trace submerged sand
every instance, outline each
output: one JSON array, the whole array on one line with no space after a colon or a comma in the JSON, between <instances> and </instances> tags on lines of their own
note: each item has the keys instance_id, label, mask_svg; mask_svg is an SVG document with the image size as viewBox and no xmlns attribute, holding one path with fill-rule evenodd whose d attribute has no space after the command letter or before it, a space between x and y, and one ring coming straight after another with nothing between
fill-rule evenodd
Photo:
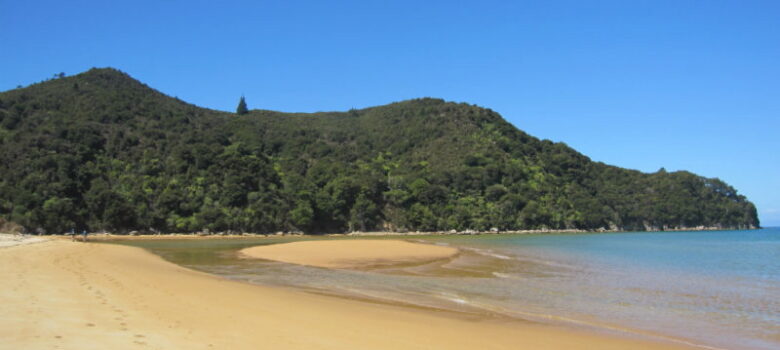
<instances>
[{"instance_id":1,"label":"submerged sand","mask_svg":"<svg viewBox=\"0 0 780 350\"><path fill-rule=\"evenodd\" d=\"M271 260L302 265L340 269L367 268L406 264L413 264L424 263L453 257L458 254L458 249L450 247L408 242L399 240L315 240L257 246L243 249L239 253L247 257Z\"/></svg>"},{"instance_id":2,"label":"submerged sand","mask_svg":"<svg viewBox=\"0 0 780 350\"><path fill-rule=\"evenodd\" d=\"M111 244L74 242L56 240L0 249L0 349L340 349L656 349L681 349L685 347L518 321L470 317L448 312L441 312L315 295L299 291L240 283L177 266L139 248Z\"/></svg>"}]
</instances>

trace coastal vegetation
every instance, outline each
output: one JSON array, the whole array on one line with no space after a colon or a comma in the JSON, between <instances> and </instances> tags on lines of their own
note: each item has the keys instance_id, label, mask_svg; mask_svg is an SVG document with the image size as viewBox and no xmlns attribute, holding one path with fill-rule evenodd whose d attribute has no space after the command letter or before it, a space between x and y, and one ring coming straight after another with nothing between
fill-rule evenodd
<instances>
[{"instance_id":1,"label":"coastal vegetation","mask_svg":"<svg viewBox=\"0 0 780 350\"><path fill-rule=\"evenodd\" d=\"M236 114L200 108L154 90L116 69L95 69L73 76L59 75L48 81L0 93L0 219L20 225L29 232L60 233L70 230L168 232L226 231L262 233L280 231L326 232L381 230L414 231L556 229L606 229L639 230L705 227L751 228L760 226L754 205L723 181L682 171L645 173L595 162L564 144L538 139L516 128L492 110L468 104L425 98L347 112L287 113L265 110L247 110L243 96Z\"/></svg>"}]
</instances>

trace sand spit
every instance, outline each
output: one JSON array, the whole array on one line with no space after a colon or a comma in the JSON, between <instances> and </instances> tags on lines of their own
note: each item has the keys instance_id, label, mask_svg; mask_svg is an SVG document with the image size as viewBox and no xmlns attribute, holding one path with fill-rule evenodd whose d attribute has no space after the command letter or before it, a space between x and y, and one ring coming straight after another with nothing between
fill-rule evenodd
<instances>
[{"instance_id":1,"label":"sand spit","mask_svg":"<svg viewBox=\"0 0 780 350\"><path fill-rule=\"evenodd\" d=\"M45 242L0 249L0 301L0 349L340 349L662 349L681 349L685 347L523 322L469 317L458 314L363 302L310 294L288 289L257 286L236 282L177 266L141 249L119 245L52 240Z\"/></svg>"},{"instance_id":2,"label":"sand spit","mask_svg":"<svg viewBox=\"0 0 780 350\"><path fill-rule=\"evenodd\" d=\"M457 248L395 240L325 240L305 241L267 245L245 248L239 252L243 255L249 257L310 266L342 269L379 267L406 264L424 263L454 257L458 252Z\"/></svg>"}]
</instances>

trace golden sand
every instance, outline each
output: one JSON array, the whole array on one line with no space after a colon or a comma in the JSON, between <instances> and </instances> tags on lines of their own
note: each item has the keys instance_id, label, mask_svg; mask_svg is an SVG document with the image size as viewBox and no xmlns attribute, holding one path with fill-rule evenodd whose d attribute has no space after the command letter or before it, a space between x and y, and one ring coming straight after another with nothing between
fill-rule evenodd
<instances>
[{"instance_id":1,"label":"golden sand","mask_svg":"<svg viewBox=\"0 0 780 350\"><path fill-rule=\"evenodd\" d=\"M458 252L457 248L395 240L362 240L327 240L305 241L267 245L246 248L240 251L242 255L253 258L258 258L302 265L341 269L377 267L390 265L422 263L454 257Z\"/></svg>"},{"instance_id":2,"label":"golden sand","mask_svg":"<svg viewBox=\"0 0 780 350\"><path fill-rule=\"evenodd\" d=\"M228 280L177 266L139 248L99 243L84 243L56 240L46 242L0 249L0 349L347 349L671 349L683 347L525 322L464 317L454 313L433 311L315 295L288 289L257 286Z\"/></svg>"}]
</instances>

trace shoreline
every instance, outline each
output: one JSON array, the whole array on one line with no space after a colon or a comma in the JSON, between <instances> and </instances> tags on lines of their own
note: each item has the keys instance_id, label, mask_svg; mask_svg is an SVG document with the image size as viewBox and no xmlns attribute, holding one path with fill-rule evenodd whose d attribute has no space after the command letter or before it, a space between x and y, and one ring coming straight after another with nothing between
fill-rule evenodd
<instances>
[{"instance_id":1,"label":"shoreline","mask_svg":"<svg viewBox=\"0 0 780 350\"><path fill-rule=\"evenodd\" d=\"M17 234L12 234L0 233L0 248L6 248L21 245L38 243L43 242L50 239L46 236L37 236Z\"/></svg>"},{"instance_id":2,"label":"shoreline","mask_svg":"<svg viewBox=\"0 0 780 350\"><path fill-rule=\"evenodd\" d=\"M519 347L551 349L599 348L604 349L691 349L682 345L534 323L458 316L450 312L438 312L324 296L276 287L268 287L233 281L175 265L143 249L118 245L72 242L52 240L38 244L18 246L0 251L0 264L15 267L0 271L0 276L8 287L0 291L4 301L0 306L0 348L50 348L57 345L66 348L131 348L146 344L154 348L246 348L269 347L296 349L324 348L333 349L373 348L377 349L430 348L472 349L477 348L514 349Z\"/></svg>"},{"instance_id":3,"label":"shoreline","mask_svg":"<svg viewBox=\"0 0 780 350\"><path fill-rule=\"evenodd\" d=\"M453 236L482 235L523 235L546 234L589 234L612 233L649 233L672 232L698 232L721 231L760 230L765 227L739 229L735 228L703 227L694 228L660 229L639 231L611 230L547 229L500 231L475 231L471 230L461 231L415 231L409 232L387 231L359 231L344 233L310 233L292 232L258 233L245 232L241 233L228 233L224 232L208 233L199 232L191 233L130 233L126 234L103 232L90 233L87 239L92 241L133 240L200 239L223 239L268 238L293 237L308 238L343 237L378 237ZM56 239L71 239L68 234L54 234L40 235L22 234L26 237L36 237Z\"/></svg>"},{"instance_id":4,"label":"shoreline","mask_svg":"<svg viewBox=\"0 0 780 350\"><path fill-rule=\"evenodd\" d=\"M465 251L453 246L445 246L454 250L450 254L426 256L421 256L411 259L404 255L395 255L385 250L393 248L380 245L373 247L349 247L350 243L365 242L389 243L408 242L410 246L406 249L416 250L422 247L445 248L422 239L407 238L402 235L389 235L406 241L400 241L393 239L370 239L376 237L390 238L379 235L368 235L356 240L331 240L295 241L256 246L241 249L236 253L242 258L259 259L306 266L338 270L355 270L382 273L380 269L390 269L396 273L403 268L450 261L463 253L467 254L474 249L465 247ZM477 318L494 318L519 322L537 323L555 326L572 327L596 332L652 339L704 349L720 350L724 349L691 341L687 339L658 332L629 327L607 322L569 317L556 314L539 313L526 311L500 311L484 306L472 305L467 302L455 308L416 301L402 300L377 294L361 295L340 292L333 290L310 289L298 286L282 286L310 293L351 300L360 300L365 302L399 306ZM344 252L341 243L352 249L369 249L371 257L361 256L352 252ZM325 250L334 255L328 258L318 257L311 258L311 254L316 254L316 250ZM311 245L306 249L296 249L295 246L303 243ZM267 248L274 248L272 253L263 252ZM346 263L340 263L338 259L347 259Z\"/></svg>"}]
</instances>

